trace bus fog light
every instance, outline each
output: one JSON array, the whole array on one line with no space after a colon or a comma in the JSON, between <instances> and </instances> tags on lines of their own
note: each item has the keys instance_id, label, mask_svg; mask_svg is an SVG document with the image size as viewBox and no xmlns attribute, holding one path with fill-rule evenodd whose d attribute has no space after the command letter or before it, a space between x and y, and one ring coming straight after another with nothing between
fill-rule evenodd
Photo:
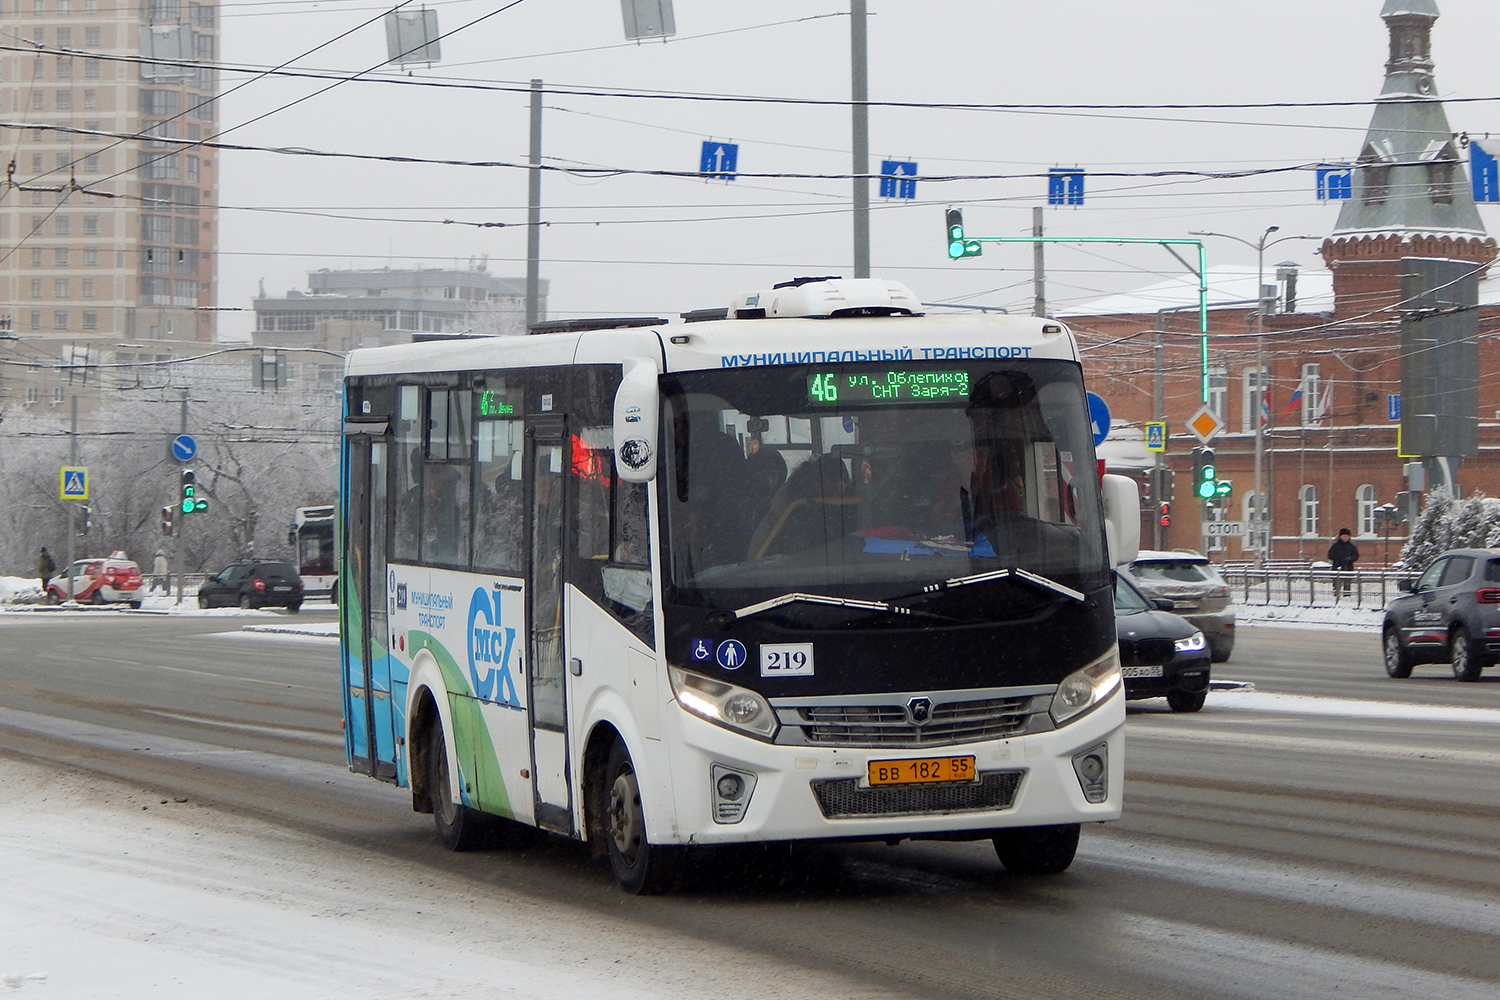
<instances>
[{"instance_id":1,"label":"bus fog light","mask_svg":"<svg viewBox=\"0 0 1500 1000\"><path fill-rule=\"evenodd\" d=\"M737 824L743 819L758 778L754 773L715 763L710 770L714 793L713 819L716 824Z\"/></svg>"},{"instance_id":2,"label":"bus fog light","mask_svg":"<svg viewBox=\"0 0 1500 1000\"><path fill-rule=\"evenodd\" d=\"M719 797L729 801L737 801L744 792L744 780L740 775L731 773L719 777L716 783L716 790Z\"/></svg>"},{"instance_id":3,"label":"bus fog light","mask_svg":"<svg viewBox=\"0 0 1500 1000\"><path fill-rule=\"evenodd\" d=\"M1086 801L1097 804L1105 801L1108 797L1108 746L1104 742L1073 756L1072 763Z\"/></svg>"}]
</instances>

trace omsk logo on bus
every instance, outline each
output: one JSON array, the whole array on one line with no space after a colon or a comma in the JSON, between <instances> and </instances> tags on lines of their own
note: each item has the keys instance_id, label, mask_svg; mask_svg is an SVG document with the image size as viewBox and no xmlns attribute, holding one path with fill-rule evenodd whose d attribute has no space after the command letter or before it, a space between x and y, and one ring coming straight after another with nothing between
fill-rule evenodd
<instances>
[{"instance_id":1,"label":"omsk logo on bus","mask_svg":"<svg viewBox=\"0 0 1500 1000\"><path fill-rule=\"evenodd\" d=\"M633 470L642 468L650 461L651 453L651 446L647 441L641 438L630 438L623 442L618 451L618 458L624 465Z\"/></svg>"},{"instance_id":2,"label":"omsk logo on bus","mask_svg":"<svg viewBox=\"0 0 1500 1000\"><path fill-rule=\"evenodd\" d=\"M516 707L521 706L510 666L510 659L517 629L502 626L501 591L490 592L481 587L474 590L468 615L468 659L470 675L476 697Z\"/></svg>"}]
</instances>

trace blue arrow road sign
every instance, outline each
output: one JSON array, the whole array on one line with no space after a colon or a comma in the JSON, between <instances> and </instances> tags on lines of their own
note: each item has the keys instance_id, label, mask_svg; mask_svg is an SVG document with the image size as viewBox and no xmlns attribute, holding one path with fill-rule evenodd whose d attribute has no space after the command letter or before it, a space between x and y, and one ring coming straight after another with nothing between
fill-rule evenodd
<instances>
[{"instance_id":1,"label":"blue arrow road sign","mask_svg":"<svg viewBox=\"0 0 1500 1000\"><path fill-rule=\"evenodd\" d=\"M1108 434L1111 423L1110 412L1104 400L1096 394L1091 392L1086 393L1090 418L1093 441L1096 447L1105 439Z\"/></svg>"},{"instance_id":2,"label":"blue arrow road sign","mask_svg":"<svg viewBox=\"0 0 1500 1000\"><path fill-rule=\"evenodd\" d=\"M172 458L178 461L191 461L197 453L196 441L191 436L184 434L176 436L172 441L170 450Z\"/></svg>"},{"instance_id":3,"label":"blue arrow road sign","mask_svg":"<svg viewBox=\"0 0 1500 1000\"><path fill-rule=\"evenodd\" d=\"M1054 167L1049 171L1048 182L1048 205L1084 205L1084 171L1080 168L1070 168Z\"/></svg>"},{"instance_id":4,"label":"blue arrow road sign","mask_svg":"<svg viewBox=\"0 0 1500 1000\"><path fill-rule=\"evenodd\" d=\"M702 152L700 160L700 172L710 178L734 180L737 167L738 144L705 141L702 145Z\"/></svg>"},{"instance_id":5,"label":"blue arrow road sign","mask_svg":"<svg viewBox=\"0 0 1500 1000\"><path fill-rule=\"evenodd\" d=\"M915 162L883 160L879 188L879 196L885 198L915 199L917 166Z\"/></svg>"},{"instance_id":6,"label":"blue arrow road sign","mask_svg":"<svg viewBox=\"0 0 1500 1000\"><path fill-rule=\"evenodd\" d=\"M1401 420L1401 398L1400 394L1387 394L1388 419L1392 421L1397 421Z\"/></svg>"}]
</instances>

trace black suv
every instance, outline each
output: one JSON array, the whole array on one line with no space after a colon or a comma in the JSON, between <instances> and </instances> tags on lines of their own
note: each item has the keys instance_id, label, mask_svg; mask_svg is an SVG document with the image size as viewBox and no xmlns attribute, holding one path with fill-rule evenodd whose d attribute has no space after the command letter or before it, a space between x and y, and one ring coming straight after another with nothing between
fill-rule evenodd
<instances>
[{"instance_id":1,"label":"black suv","mask_svg":"<svg viewBox=\"0 0 1500 1000\"><path fill-rule=\"evenodd\" d=\"M1417 579L1398 580L1398 588L1409 593L1388 603L1382 631L1386 672L1393 678L1409 678L1416 663L1449 663L1456 679L1476 682L1484 668L1495 664L1500 653L1500 549L1458 549L1443 553Z\"/></svg>"},{"instance_id":2,"label":"black suv","mask_svg":"<svg viewBox=\"0 0 1500 1000\"><path fill-rule=\"evenodd\" d=\"M1190 621L1171 613L1172 600L1145 598L1124 575L1117 573L1115 579L1115 607L1117 635L1125 695L1128 700L1165 696L1174 712L1195 712L1203 707L1210 686L1211 652L1204 634Z\"/></svg>"},{"instance_id":3,"label":"black suv","mask_svg":"<svg viewBox=\"0 0 1500 1000\"><path fill-rule=\"evenodd\" d=\"M304 599L303 585L297 570L288 562L247 560L233 563L206 579L198 591L199 608L236 606L248 609L276 606L284 607L291 612L299 611Z\"/></svg>"}]
</instances>

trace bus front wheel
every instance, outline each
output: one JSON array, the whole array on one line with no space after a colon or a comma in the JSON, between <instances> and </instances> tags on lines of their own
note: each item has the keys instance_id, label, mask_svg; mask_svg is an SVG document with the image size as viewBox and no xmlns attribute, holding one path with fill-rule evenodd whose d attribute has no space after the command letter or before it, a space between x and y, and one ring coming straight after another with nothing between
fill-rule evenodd
<instances>
[{"instance_id":1,"label":"bus front wheel","mask_svg":"<svg viewBox=\"0 0 1500 1000\"><path fill-rule=\"evenodd\" d=\"M628 751L622 740L616 740L610 752L604 775L606 842L613 873L620 886L632 894L649 895L668 891L676 886L684 861L683 848L652 844L648 837L637 775Z\"/></svg>"},{"instance_id":2,"label":"bus front wheel","mask_svg":"<svg viewBox=\"0 0 1500 1000\"><path fill-rule=\"evenodd\" d=\"M1043 875L1059 873L1067 869L1073 861L1079 840L1080 824L1030 827L996 831L993 841L998 858L1007 871L1017 875Z\"/></svg>"},{"instance_id":3,"label":"bus front wheel","mask_svg":"<svg viewBox=\"0 0 1500 1000\"><path fill-rule=\"evenodd\" d=\"M469 851L481 846L483 835L480 819L474 810L453 800L451 778L446 752L444 734L441 722L434 720L428 754L429 766L429 793L437 834L444 846L453 851Z\"/></svg>"}]
</instances>

